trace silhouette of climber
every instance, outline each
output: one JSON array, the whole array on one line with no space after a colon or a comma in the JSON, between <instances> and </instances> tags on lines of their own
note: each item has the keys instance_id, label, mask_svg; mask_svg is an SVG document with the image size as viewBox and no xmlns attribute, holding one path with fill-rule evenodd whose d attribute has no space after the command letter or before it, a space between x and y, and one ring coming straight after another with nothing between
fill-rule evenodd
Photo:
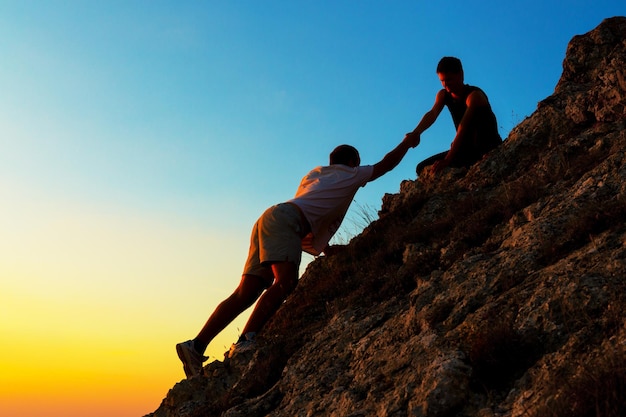
<instances>
[{"instance_id":1,"label":"silhouette of climber","mask_svg":"<svg viewBox=\"0 0 626 417\"><path fill-rule=\"evenodd\" d=\"M464 84L464 75L461 61L454 57L443 57L437 67L437 74L443 87L437 94L432 109L425 113L416 128L406 136L419 136L435 122L444 107L448 107L456 129L456 135L449 150L435 155L419 163L416 168L418 176L425 167L432 165L431 172L436 173L447 167L468 167L478 161L488 152L501 144L502 140L498 132L497 121L486 95L480 88Z\"/></svg>"},{"instance_id":2,"label":"silhouette of climber","mask_svg":"<svg viewBox=\"0 0 626 417\"><path fill-rule=\"evenodd\" d=\"M353 146L340 145L331 152L329 166L314 167L302 180L293 199L267 209L257 221L252 230L249 253L240 283L232 294L219 304L195 338L175 345L187 378L202 374L202 363L209 358L203 356L208 345L216 335L252 304L258 301L238 340L230 349L229 356L254 347L254 338L297 285L299 267L303 250L316 256L322 253L330 256L338 249L327 244L339 227L358 189L388 172L398 165L409 149L419 145L419 135L407 136L375 165L361 166L359 153Z\"/></svg>"}]
</instances>

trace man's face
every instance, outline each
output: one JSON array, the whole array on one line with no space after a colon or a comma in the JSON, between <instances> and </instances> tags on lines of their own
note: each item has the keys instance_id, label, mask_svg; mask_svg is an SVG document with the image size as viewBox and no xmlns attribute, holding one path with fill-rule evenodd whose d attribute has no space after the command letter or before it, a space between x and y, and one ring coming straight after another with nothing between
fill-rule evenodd
<instances>
[{"instance_id":1,"label":"man's face","mask_svg":"<svg viewBox=\"0 0 626 417\"><path fill-rule=\"evenodd\" d=\"M462 72L458 73L438 73L438 76L442 84L443 88L454 96L456 96L462 93L464 84L463 73Z\"/></svg>"}]
</instances>

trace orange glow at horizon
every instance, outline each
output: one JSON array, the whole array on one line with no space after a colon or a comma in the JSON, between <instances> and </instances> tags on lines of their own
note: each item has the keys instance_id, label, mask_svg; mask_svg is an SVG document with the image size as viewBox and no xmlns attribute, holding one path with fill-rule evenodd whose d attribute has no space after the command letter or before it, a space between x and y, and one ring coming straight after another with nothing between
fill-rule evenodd
<instances>
[{"instance_id":1,"label":"orange glow at horizon","mask_svg":"<svg viewBox=\"0 0 626 417\"><path fill-rule=\"evenodd\" d=\"M239 276L241 246L247 245L246 239L217 239L205 228L164 218L144 216L140 219L134 213L118 212L113 216L106 206L90 212L91 207L57 201L54 207L47 207L47 221L36 209L38 201L22 200L22 206L7 205L0 225L12 238L0 240L0 332L0 416L21 417L140 417L156 410L171 387L185 377L174 349L176 343L194 337L210 310L236 286ZM220 357L228 344L236 339L236 328L242 324L237 324L217 339L206 353L213 358ZM188 295L191 290L207 294L190 307ZM227 252L218 260L211 262L212 253ZM233 241L244 242L233 248Z\"/></svg>"}]
</instances>

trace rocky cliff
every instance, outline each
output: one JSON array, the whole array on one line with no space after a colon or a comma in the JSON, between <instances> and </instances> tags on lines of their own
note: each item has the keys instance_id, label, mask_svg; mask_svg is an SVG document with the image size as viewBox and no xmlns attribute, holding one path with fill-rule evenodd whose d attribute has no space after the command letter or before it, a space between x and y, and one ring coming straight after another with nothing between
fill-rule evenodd
<instances>
[{"instance_id":1,"label":"rocky cliff","mask_svg":"<svg viewBox=\"0 0 626 417\"><path fill-rule=\"evenodd\" d=\"M626 17L613 17L602 22L594 31L571 39L554 94L539 103L536 111L512 131L504 144L468 170L449 170L435 178L424 173L416 181L404 181L398 194L385 196L380 216L340 254L311 262L297 289L259 336L259 349L224 362L216 361L205 366L205 376L179 382L171 389L152 417L246 416L430 416L626 416L626 94Z\"/></svg>"}]
</instances>

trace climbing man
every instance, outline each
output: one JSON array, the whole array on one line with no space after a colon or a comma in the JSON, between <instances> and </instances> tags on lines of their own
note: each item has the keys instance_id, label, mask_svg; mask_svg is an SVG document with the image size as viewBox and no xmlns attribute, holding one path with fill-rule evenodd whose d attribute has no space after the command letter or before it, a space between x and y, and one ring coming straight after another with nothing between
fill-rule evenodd
<instances>
[{"instance_id":1,"label":"climbing man","mask_svg":"<svg viewBox=\"0 0 626 417\"><path fill-rule=\"evenodd\" d=\"M232 294L219 304L195 338L176 345L177 354L182 362L187 379L202 373L202 363L209 358L203 356L208 345L217 334L257 300L256 305L243 330L240 338L231 348L229 356L254 347L255 336L278 309L297 285L302 250L316 256L321 254L332 255L334 249L328 243L339 227L358 189L388 172L398 165L409 149L419 145L419 135L408 135L376 164L361 166L358 150L349 145L340 145L331 152L329 165L314 168L302 179L294 197L286 202L272 206L263 213L252 229L249 252L240 283Z\"/></svg>"}]
</instances>

